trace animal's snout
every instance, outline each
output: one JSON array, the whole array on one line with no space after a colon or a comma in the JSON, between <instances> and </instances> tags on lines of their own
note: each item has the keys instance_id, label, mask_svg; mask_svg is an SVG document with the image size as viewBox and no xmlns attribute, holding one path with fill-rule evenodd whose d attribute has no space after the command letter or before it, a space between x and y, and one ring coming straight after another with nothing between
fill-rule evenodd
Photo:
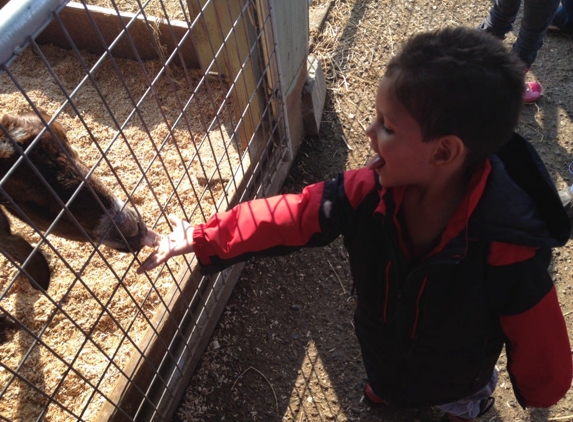
<instances>
[{"instance_id":1,"label":"animal's snout","mask_svg":"<svg viewBox=\"0 0 573 422\"><path fill-rule=\"evenodd\" d=\"M129 247L126 247L125 242L121 242L123 247L115 248L117 250L123 252L129 252L131 250L135 252L139 251L144 245L144 240L147 235L147 227L141 218L142 217L129 207L124 208L124 213L127 214L124 218L124 222L127 222L122 226L118 226L126 240Z\"/></svg>"},{"instance_id":2,"label":"animal's snout","mask_svg":"<svg viewBox=\"0 0 573 422\"><path fill-rule=\"evenodd\" d=\"M137 220L137 233L130 239L134 242L129 244L135 252L139 250L144 246L144 241L147 236L148 231L147 227L141 218L138 214L134 212L136 216Z\"/></svg>"},{"instance_id":3,"label":"animal's snout","mask_svg":"<svg viewBox=\"0 0 573 422\"><path fill-rule=\"evenodd\" d=\"M101 221L96 231L95 240L101 240L103 244L120 252L135 252L140 250L144 245L144 240L147 235L147 227L137 212L128 206L123 207L119 203L117 208L109 214L114 217L112 222L107 215L103 216Z\"/></svg>"}]
</instances>

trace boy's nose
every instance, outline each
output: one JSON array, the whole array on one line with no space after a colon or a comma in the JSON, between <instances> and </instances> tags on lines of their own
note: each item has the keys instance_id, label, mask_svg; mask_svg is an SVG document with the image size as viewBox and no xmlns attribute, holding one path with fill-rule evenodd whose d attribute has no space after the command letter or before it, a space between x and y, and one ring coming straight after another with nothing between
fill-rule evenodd
<instances>
[{"instance_id":1,"label":"boy's nose","mask_svg":"<svg viewBox=\"0 0 573 422\"><path fill-rule=\"evenodd\" d=\"M370 138L370 139L374 139L376 138L376 134L374 126L374 123L371 123L366 129L366 136Z\"/></svg>"},{"instance_id":2,"label":"boy's nose","mask_svg":"<svg viewBox=\"0 0 573 422\"><path fill-rule=\"evenodd\" d=\"M370 142L370 147L374 152L378 153L378 150L376 145L373 139L371 137Z\"/></svg>"},{"instance_id":3,"label":"boy's nose","mask_svg":"<svg viewBox=\"0 0 573 422\"><path fill-rule=\"evenodd\" d=\"M373 133L373 129L374 123L371 123L367 126L366 130L366 134L369 136L371 136L371 133Z\"/></svg>"}]
</instances>

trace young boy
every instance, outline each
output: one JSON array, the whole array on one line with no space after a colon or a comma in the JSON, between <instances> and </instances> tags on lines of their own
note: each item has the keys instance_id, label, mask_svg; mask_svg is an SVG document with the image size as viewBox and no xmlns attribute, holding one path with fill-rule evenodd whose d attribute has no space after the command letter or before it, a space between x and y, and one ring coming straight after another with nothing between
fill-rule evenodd
<instances>
[{"instance_id":1,"label":"young boy","mask_svg":"<svg viewBox=\"0 0 573 422\"><path fill-rule=\"evenodd\" d=\"M567 243L570 224L548 173L529 143L514 133L521 109L524 80L522 63L495 38L479 30L459 27L419 34L410 39L399 54L390 61L376 96L376 118L367 131L375 155L364 168L345 172L336 179L306 187L301 194L282 195L243 203L195 227L173 216L174 232L162 238L138 271L148 271L176 255L194 252L205 273L215 272L250 257L289 253L303 247L326 245L342 234L348 252L357 296L355 328L368 378L365 391L368 401L403 407L437 406L444 410L443 421L471 421L491 408L497 376L495 365L505 344L508 358L508 369L518 402L525 407L549 407L563 397L571 385L572 359L566 326L548 270L552 248Z\"/></svg>"}]
</instances>

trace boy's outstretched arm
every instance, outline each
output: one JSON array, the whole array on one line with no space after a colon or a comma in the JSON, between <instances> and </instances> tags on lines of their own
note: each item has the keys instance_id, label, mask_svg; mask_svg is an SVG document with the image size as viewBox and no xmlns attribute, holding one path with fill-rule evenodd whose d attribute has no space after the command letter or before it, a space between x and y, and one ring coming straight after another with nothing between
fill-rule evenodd
<instances>
[{"instance_id":1,"label":"boy's outstretched arm","mask_svg":"<svg viewBox=\"0 0 573 422\"><path fill-rule=\"evenodd\" d=\"M193 252L193 227L187 222L178 218L173 215L169 215L168 218L173 227L173 231L168 235L162 237L148 229L149 232L146 240L154 237L155 241L147 242L147 246L155 246L156 248L146 259L137 270L138 274L151 270L156 267L165 262L170 258L174 256Z\"/></svg>"},{"instance_id":2,"label":"boy's outstretched arm","mask_svg":"<svg viewBox=\"0 0 573 422\"><path fill-rule=\"evenodd\" d=\"M141 273L155 268L174 256L194 252L201 266L209 272L218 271L236 262L245 261L249 256L266 251L276 254L297 249L309 243L313 236L320 233L319 213L324 183L318 183L305 188L301 194L293 194L281 195L244 202L227 211L214 214L204 223L194 227L170 214L169 220L173 226L173 232L166 236L160 237L157 244L151 244L157 235L149 230L145 245L157 247L136 272ZM330 241L332 236L327 236Z\"/></svg>"},{"instance_id":3,"label":"boy's outstretched arm","mask_svg":"<svg viewBox=\"0 0 573 422\"><path fill-rule=\"evenodd\" d=\"M165 262L172 256L194 252L202 274L211 274L253 257L286 255L304 247L314 247L326 245L347 231L362 214L355 212L367 199L369 206L376 206L380 200L377 182L378 175L373 171L364 168L345 172L330 180L306 186L299 194L284 194L256 199L238 204L228 210L215 213L205 222L193 226L175 217L169 217L174 229L171 234L162 238L157 246L153 241L157 236L150 229L146 246L156 246L156 250L144 261L137 273L150 270Z\"/></svg>"},{"instance_id":4,"label":"boy's outstretched arm","mask_svg":"<svg viewBox=\"0 0 573 422\"><path fill-rule=\"evenodd\" d=\"M313 247L326 245L343 233L345 224L352 220L352 212L368 195L377 198L376 175L372 170L362 169L349 171L329 181L316 183L305 187L300 194L285 194L257 199L240 203L229 210L214 214L205 222L193 227L178 218L169 216L174 229L171 234L162 238L158 245L154 244L155 234L151 230L148 236L147 246L156 246L156 250L146 259L138 270L138 274L150 270L165 262L172 256L194 252L203 274L211 274L239 262L243 262L252 257L284 255L295 251L303 247Z\"/></svg>"}]
</instances>

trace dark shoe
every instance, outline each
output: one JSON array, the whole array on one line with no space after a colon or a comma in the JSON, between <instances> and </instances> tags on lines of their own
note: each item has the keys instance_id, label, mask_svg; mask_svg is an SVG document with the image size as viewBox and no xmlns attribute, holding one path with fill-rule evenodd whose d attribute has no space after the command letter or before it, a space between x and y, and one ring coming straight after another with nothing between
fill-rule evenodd
<instances>
[{"instance_id":1,"label":"dark shoe","mask_svg":"<svg viewBox=\"0 0 573 422\"><path fill-rule=\"evenodd\" d=\"M497 30L493 29L488 23L486 18L478 25L478 29L479 29L486 32L495 37L503 41L506 37L506 35L509 30L505 32L499 32L499 30Z\"/></svg>"},{"instance_id":2,"label":"dark shoe","mask_svg":"<svg viewBox=\"0 0 573 422\"><path fill-rule=\"evenodd\" d=\"M483 399L480 403L480 411L477 416L478 418L486 413L494 406L495 402L495 398L491 396L485 399Z\"/></svg>"},{"instance_id":3,"label":"dark shoe","mask_svg":"<svg viewBox=\"0 0 573 422\"><path fill-rule=\"evenodd\" d=\"M473 421L488 412L493 406L495 402L495 397L488 397L490 398L483 399L480 403L480 411L475 419L467 419L456 416L449 413L445 413L439 421L440 422L462 422Z\"/></svg>"},{"instance_id":4,"label":"dark shoe","mask_svg":"<svg viewBox=\"0 0 573 422\"><path fill-rule=\"evenodd\" d=\"M559 27L556 23L552 22L548 27L548 31L550 31L567 35L573 36L573 29L569 28Z\"/></svg>"},{"instance_id":5,"label":"dark shoe","mask_svg":"<svg viewBox=\"0 0 573 422\"><path fill-rule=\"evenodd\" d=\"M457 416L455 416L449 413L445 413L439 420L438 422L462 422L473 421L476 419L464 419Z\"/></svg>"}]
</instances>

